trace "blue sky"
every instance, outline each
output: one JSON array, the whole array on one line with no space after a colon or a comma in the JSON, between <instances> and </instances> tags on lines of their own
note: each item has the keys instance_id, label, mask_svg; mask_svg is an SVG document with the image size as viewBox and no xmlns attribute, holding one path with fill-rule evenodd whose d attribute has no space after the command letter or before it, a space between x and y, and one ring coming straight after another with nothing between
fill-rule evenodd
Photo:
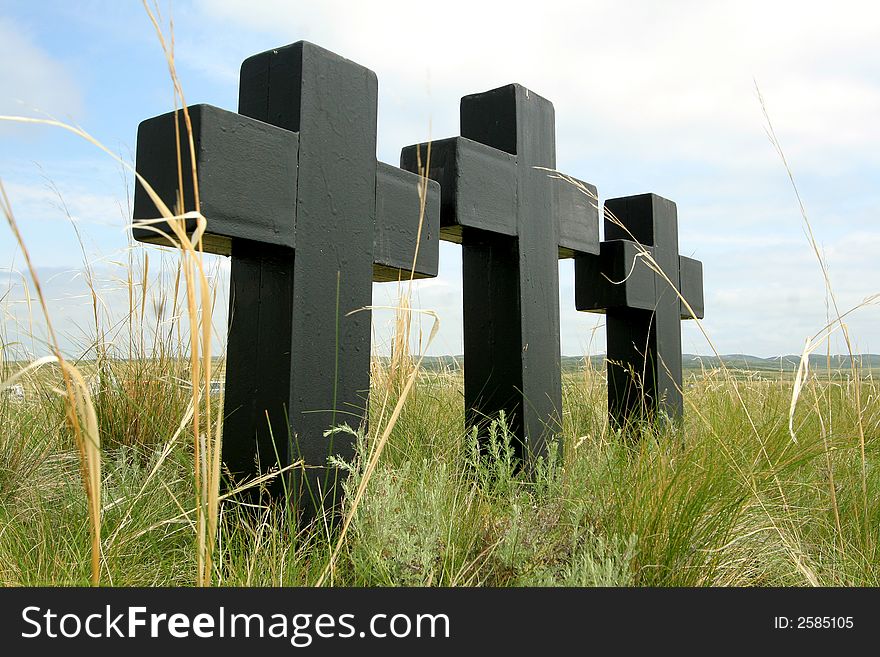
<instances>
[{"instance_id":1,"label":"blue sky","mask_svg":"<svg viewBox=\"0 0 880 657\"><path fill-rule=\"evenodd\" d=\"M375 70L380 82L378 156L395 164L402 145L458 134L458 99L463 95L517 81L553 101L556 109L558 168L597 185L601 199L651 191L676 201L679 211L681 252L704 261L707 331L720 352L767 356L795 352L825 324L827 311L823 280L786 173L767 138L754 84L759 84L826 260L841 309L848 309L880 290L880 128L880 8L869 2L566 2L378 2L216 1L160 3L164 17L174 17L178 69L188 101L236 109L238 66L246 56L305 38ZM0 17L0 114L49 114L78 123L125 159L132 159L138 122L172 108L172 91L160 47L140 2L34 2L1 0ZM132 177L92 146L56 129L0 123L0 173L51 301L54 320L73 349L90 315L81 273L83 256L60 199L73 217L112 311L128 305L120 289L129 247L126 228ZM443 244L440 277L418 285L417 305L437 311L443 324L432 353L461 353L460 256L456 245ZM561 263L562 353L574 355L604 351L601 316L575 312L572 264ZM0 286L7 339L27 323L20 273L24 264L8 229L0 228ZM858 351L880 352L880 308L874 304L856 312L848 323ZM706 354L712 351L695 327L685 323L684 351ZM388 314L376 313L376 343L388 341ZM394 285L376 286L375 304L393 302ZM222 283L227 265L219 259L214 265Z\"/></svg>"}]
</instances>

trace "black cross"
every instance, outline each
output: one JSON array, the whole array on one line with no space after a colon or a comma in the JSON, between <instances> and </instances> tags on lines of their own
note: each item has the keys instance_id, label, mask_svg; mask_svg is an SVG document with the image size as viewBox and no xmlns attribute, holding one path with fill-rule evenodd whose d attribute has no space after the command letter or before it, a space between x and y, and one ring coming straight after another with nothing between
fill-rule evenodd
<instances>
[{"instance_id":1,"label":"black cross","mask_svg":"<svg viewBox=\"0 0 880 657\"><path fill-rule=\"evenodd\" d=\"M276 464L287 465L301 456L308 466L324 466L330 453L352 458L353 440L340 434L326 438L323 431L343 423L357 426L363 421L370 380L370 311L347 314L371 304L372 282L408 277L413 266L420 215L419 176L376 160L377 78L372 71L307 42L299 43L253 56L242 64L238 114L205 105L191 106L202 212L208 220L205 250L232 256L223 460L234 476L248 475ZM138 131L137 168L172 208L178 187L173 113L142 122ZM415 277L437 276L440 187L429 181ZM334 495L335 471L316 467L309 478L294 478L297 496L308 483L312 504L304 504L304 513L312 513ZM140 187L135 196L135 220L156 216L157 210ZM166 244L152 230L135 228L135 239ZM193 209L191 181L183 174L187 210ZM188 148L183 151L183 162L189 163Z\"/></svg>"},{"instance_id":2,"label":"black cross","mask_svg":"<svg viewBox=\"0 0 880 657\"><path fill-rule=\"evenodd\" d=\"M688 319L694 316L666 279L675 285L698 319L704 314L702 265L699 261L678 255L678 233L676 204L653 193L635 196L613 199L605 201L605 236L599 256L583 256L576 259L576 305L579 311L606 312L608 392L609 413L614 425L621 426L633 419L655 417L659 411L672 419L683 414L681 339L680 319ZM651 255L666 277L651 268L643 253Z\"/></svg>"},{"instance_id":3,"label":"black cross","mask_svg":"<svg viewBox=\"0 0 880 657\"><path fill-rule=\"evenodd\" d=\"M555 169L555 123L552 103L523 87L515 84L462 98L460 109L461 136L432 143L429 176L441 183L441 238L462 244L465 404L468 426L480 425L504 410L513 434L520 440L520 456L533 457L545 452L547 438L559 432L561 409L561 378L558 258L598 252L598 211L594 203L596 187L584 184L593 198L541 168ZM426 143L403 149L400 166L415 172L418 152L425 162Z\"/></svg>"}]
</instances>

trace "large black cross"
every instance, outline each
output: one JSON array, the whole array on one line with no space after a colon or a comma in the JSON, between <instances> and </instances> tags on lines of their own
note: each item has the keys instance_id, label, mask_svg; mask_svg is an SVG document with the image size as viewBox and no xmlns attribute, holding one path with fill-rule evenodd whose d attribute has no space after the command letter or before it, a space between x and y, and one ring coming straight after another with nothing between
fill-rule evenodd
<instances>
[{"instance_id":1,"label":"large black cross","mask_svg":"<svg viewBox=\"0 0 880 657\"><path fill-rule=\"evenodd\" d=\"M676 204L653 193L606 200L605 205L605 237L598 256L580 256L575 260L577 310L606 313L608 395L609 413L613 423L619 427L635 419L649 419L661 413L671 418L681 417L683 410L682 383L681 319L702 318L704 313L702 265L699 261L678 255L678 233ZM645 253L651 255L666 277L648 263ZM670 286L669 282L675 285L681 296ZM691 306L689 311L681 297Z\"/></svg>"},{"instance_id":2,"label":"large black cross","mask_svg":"<svg viewBox=\"0 0 880 657\"><path fill-rule=\"evenodd\" d=\"M532 458L545 452L547 438L559 432L561 410L561 375L558 258L598 252L598 211L595 205L595 187L582 183L592 198L569 182L557 179L545 168L555 169L555 129L553 104L518 84L514 84L462 98L460 108L461 136L432 143L429 176L441 183L441 238L462 244L465 405L468 426L477 426L504 411L513 434L519 439L520 457ZM426 161L427 144L404 148L400 166L414 172L418 161Z\"/></svg>"},{"instance_id":3,"label":"large black cross","mask_svg":"<svg viewBox=\"0 0 880 657\"><path fill-rule=\"evenodd\" d=\"M356 426L363 421L370 380L370 311L348 314L371 304L372 281L398 280L413 269L420 215L419 176L376 160L377 79L373 71L306 42L254 55L242 64L238 114L202 104L189 108L193 124L202 214L207 218L206 250L232 256L223 456L226 467L237 477L302 458L308 466L325 466L330 453L351 459L353 443L347 435L323 436L326 429L344 423ZM178 187L176 144L173 113L142 122L137 135L137 168L172 208ZM439 186L427 180L427 195L415 277L436 276L438 263ZM312 497L302 508L309 515L334 495L335 471L314 467L314 476L294 478L297 495L307 483ZM158 211L140 187L135 196L134 219L154 217ZM136 240L167 244L152 229L134 228ZM183 174L187 211L193 208L190 176ZM189 151L183 148L184 171L188 171Z\"/></svg>"}]
</instances>

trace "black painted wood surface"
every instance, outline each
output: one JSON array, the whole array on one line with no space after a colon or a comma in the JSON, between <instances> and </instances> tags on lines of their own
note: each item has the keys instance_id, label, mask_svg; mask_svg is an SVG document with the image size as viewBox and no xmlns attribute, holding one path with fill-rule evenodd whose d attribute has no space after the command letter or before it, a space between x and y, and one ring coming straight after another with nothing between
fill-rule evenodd
<instances>
[{"instance_id":1,"label":"black painted wood surface","mask_svg":"<svg viewBox=\"0 0 880 657\"><path fill-rule=\"evenodd\" d=\"M338 502L337 471L324 467L331 453L350 460L354 442L349 434L324 435L333 425L364 425L370 382L370 311L353 312L371 305L372 282L409 278L419 234L419 182L428 185L415 278L437 275L440 195L438 183L376 161L377 76L370 70L305 41L252 56L242 64L238 114L203 105L192 107L201 208L208 221L205 250L232 256L223 448L223 463L237 479L303 459L310 475L272 484L277 493L289 482L307 517ZM138 131L137 169L172 208L178 187L173 114L144 121ZM134 219L152 218L158 214L143 189L137 189ZM153 231L135 226L134 237L144 242L167 243ZM191 184L184 174L185 209L194 210Z\"/></svg>"}]
</instances>

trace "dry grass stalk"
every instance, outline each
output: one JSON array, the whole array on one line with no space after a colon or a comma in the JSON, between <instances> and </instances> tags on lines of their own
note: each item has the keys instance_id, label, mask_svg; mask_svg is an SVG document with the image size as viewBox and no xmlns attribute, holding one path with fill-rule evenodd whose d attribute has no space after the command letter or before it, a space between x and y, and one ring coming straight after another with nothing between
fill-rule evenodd
<instances>
[{"instance_id":1,"label":"dry grass stalk","mask_svg":"<svg viewBox=\"0 0 880 657\"><path fill-rule=\"evenodd\" d=\"M153 26L165 56L174 90L178 186L177 214L185 214L183 194L183 175L191 175L195 206L192 212L199 218L197 228L192 237L186 235L184 221L174 217L152 190L147 190L163 217L174 232L181 252L182 266L185 284L190 336L190 363L193 400L193 421L194 475L198 510L196 519L198 560L197 585L209 586L213 578L213 554L216 543L219 512L220 462L222 432L219 426L213 432L211 424L211 401L209 393L204 395L205 413L201 414L202 391L209 391L212 371L211 352L212 323L204 311L211 308L212 292L204 269L202 257L202 238L206 225L206 219L201 215L193 130L182 87L175 66L173 21L169 23L170 41L166 39L160 24L160 16L157 3L152 10L146 0L143 4ZM181 154L181 137L177 120L178 102L183 113L190 159L184 164Z\"/></svg>"},{"instance_id":2,"label":"dry grass stalk","mask_svg":"<svg viewBox=\"0 0 880 657\"><path fill-rule=\"evenodd\" d=\"M42 364L54 361L58 363L63 377L65 406L67 420L73 432L79 458L81 476L88 502L90 530L92 542L91 557L91 584L97 586L100 581L101 545L101 464L100 439L97 420L87 384L76 367L66 361L62 354L39 280L14 216L13 210L3 185L0 180L0 205L26 261L44 316L54 357L50 360L43 359Z\"/></svg>"},{"instance_id":3,"label":"dry grass stalk","mask_svg":"<svg viewBox=\"0 0 880 657\"><path fill-rule=\"evenodd\" d=\"M858 415L859 445L861 461L862 507L866 537L872 536L867 530L870 510L868 505L867 462L865 443L864 422L860 396L860 375L848 329L842 318L862 307L877 301L880 295L873 295L845 313L841 313L831 282L827 264L819 246L792 171L771 121L767 107L756 80L755 89L766 124L765 133L779 156L784 167L796 199L810 246L819 264L825 286L826 300L830 300L834 313L834 320L812 339L808 341L802 354L798 374L806 373L809 355L819 344L816 337L821 336L820 341L828 339L835 328L840 327L849 357L855 388L855 393ZM790 418L794 413L803 382L793 390Z\"/></svg>"}]
</instances>

